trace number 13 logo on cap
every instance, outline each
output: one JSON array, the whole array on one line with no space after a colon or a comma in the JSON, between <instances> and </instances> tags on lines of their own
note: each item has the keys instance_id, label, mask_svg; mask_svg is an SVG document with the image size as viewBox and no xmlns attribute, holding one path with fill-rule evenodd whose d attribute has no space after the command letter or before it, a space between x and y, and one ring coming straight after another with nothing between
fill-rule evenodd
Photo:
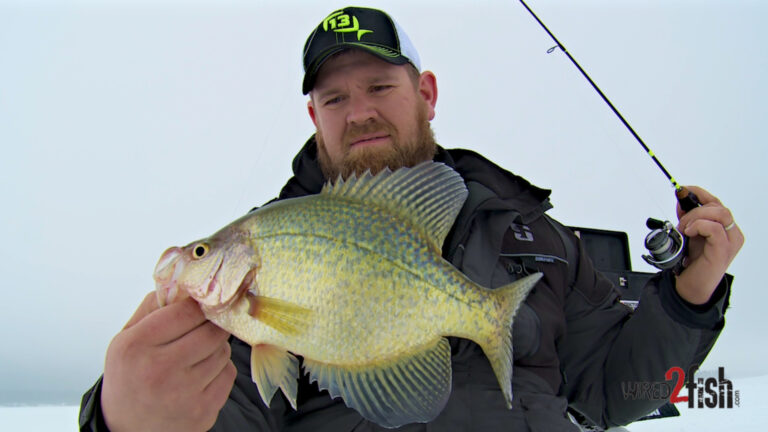
<instances>
[{"instance_id":1,"label":"number 13 logo on cap","mask_svg":"<svg viewBox=\"0 0 768 432\"><path fill-rule=\"evenodd\" d=\"M323 22L323 28L326 32L330 29L338 33L357 32L357 39L360 40L363 35L369 33L374 33L370 30L360 29L358 19L354 16L347 15L343 10L332 13Z\"/></svg>"}]
</instances>

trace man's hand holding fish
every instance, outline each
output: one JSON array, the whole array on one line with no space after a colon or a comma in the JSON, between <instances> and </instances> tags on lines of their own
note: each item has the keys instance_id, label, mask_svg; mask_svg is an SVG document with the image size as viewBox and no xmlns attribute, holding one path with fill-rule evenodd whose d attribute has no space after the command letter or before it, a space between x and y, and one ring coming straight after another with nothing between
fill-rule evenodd
<instances>
[{"instance_id":1,"label":"man's hand holding fish","mask_svg":"<svg viewBox=\"0 0 768 432\"><path fill-rule=\"evenodd\" d=\"M187 299L159 309L156 293L151 292L146 297L124 328L112 341L107 351L101 397L106 423L112 432L127 431L207 431L213 424L229 394L237 371L230 359L229 334L206 319L196 301Z\"/></svg>"}]
</instances>

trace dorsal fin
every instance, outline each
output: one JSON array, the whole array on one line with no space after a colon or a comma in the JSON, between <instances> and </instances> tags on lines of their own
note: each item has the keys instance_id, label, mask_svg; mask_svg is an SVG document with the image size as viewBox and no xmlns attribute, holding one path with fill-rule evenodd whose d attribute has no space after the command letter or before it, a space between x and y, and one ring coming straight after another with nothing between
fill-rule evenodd
<instances>
[{"instance_id":1,"label":"dorsal fin","mask_svg":"<svg viewBox=\"0 0 768 432\"><path fill-rule=\"evenodd\" d=\"M421 163L411 168L401 168L393 172L387 168L374 176L368 171L359 178L353 174L346 181L340 178L333 184L327 183L320 193L343 197L387 210L422 231L424 238L428 240L430 247L439 252L448 233L467 196L467 189L461 176L445 164L430 161Z\"/></svg>"}]
</instances>

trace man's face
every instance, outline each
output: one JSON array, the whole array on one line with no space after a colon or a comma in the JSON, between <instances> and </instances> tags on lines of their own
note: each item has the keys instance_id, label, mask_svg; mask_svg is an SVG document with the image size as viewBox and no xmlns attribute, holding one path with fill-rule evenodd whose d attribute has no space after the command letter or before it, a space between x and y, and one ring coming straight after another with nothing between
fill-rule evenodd
<instances>
[{"instance_id":1,"label":"man's face","mask_svg":"<svg viewBox=\"0 0 768 432\"><path fill-rule=\"evenodd\" d=\"M370 169L374 174L387 167L393 170L403 166L412 166L426 160L431 160L435 153L436 145L428 122L433 118L437 92L434 75L430 72L423 73L415 84L408 70L409 65L394 65L359 50L348 50L327 60L320 70L308 104L309 113L317 129L318 155L321 167L327 179L334 180L341 174L345 178L354 172L360 174Z\"/></svg>"}]
</instances>

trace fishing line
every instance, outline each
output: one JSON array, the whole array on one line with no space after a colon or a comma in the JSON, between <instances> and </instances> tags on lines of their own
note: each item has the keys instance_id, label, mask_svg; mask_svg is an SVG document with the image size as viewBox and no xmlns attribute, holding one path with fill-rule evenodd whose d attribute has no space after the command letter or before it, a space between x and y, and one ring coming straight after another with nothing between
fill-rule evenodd
<instances>
[{"instance_id":1,"label":"fishing line","mask_svg":"<svg viewBox=\"0 0 768 432\"><path fill-rule=\"evenodd\" d=\"M661 170L675 189L676 195L682 209L686 212L700 205L698 198L686 188L678 184L676 180L666 169L661 163L653 152L645 143L642 139L618 110L564 46L523 0L519 0L522 4L540 25L555 42L557 45L548 49L546 53L551 53L559 48L569 59L606 103Z\"/></svg>"}]
</instances>

